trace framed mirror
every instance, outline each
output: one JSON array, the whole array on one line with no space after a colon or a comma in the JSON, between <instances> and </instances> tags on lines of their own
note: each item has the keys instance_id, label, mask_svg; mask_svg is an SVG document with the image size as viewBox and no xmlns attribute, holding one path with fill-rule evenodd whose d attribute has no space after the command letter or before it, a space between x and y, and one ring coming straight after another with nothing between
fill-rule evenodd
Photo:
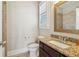
<instances>
[{"instance_id":1,"label":"framed mirror","mask_svg":"<svg viewBox=\"0 0 79 59\"><path fill-rule=\"evenodd\" d=\"M59 32L72 33L79 34L79 1L61 1L59 2L54 5L54 30L55 32Z\"/></svg>"}]
</instances>

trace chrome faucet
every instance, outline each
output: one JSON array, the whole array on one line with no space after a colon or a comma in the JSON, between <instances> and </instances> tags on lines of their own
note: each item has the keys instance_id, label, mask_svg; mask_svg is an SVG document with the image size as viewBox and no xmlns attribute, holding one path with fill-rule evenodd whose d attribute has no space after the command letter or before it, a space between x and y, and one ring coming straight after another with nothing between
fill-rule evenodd
<instances>
[{"instance_id":1,"label":"chrome faucet","mask_svg":"<svg viewBox=\"0 0 79 59\"><path fill-rule=\"evenodd\" d=\"M65 36L64 38L63 36L63 42L66 43L66 40L69 38Z\"/></svg>"},{"instance_id":2,"label":"chrome faucet","mask_svg":"<svg viewBox=\"0 0 79 59\"><path fill-rule=\"evenodd\" d=\"M59 36L59 41L62 42L63 42L63 36Z\"/></svg>"},{"instance_id":3,"label":"chrome faucet","mask_svg":"<svg viewBox=\"0 0 79 59\"><path fill-rule=\"evenodd\" d=\"M60 36L59 35L60 42L66 43L66 40L69 39L65 36L66 37Z\"/></svg>"}]
</instances>

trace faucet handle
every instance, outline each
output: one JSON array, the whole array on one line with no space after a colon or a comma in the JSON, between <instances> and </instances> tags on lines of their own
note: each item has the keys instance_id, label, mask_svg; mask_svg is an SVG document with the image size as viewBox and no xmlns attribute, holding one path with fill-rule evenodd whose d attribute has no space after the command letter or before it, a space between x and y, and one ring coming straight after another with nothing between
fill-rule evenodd
<instances>
[{"instance_id":1,"label":"faucet handle","mask_svg":"<svg viewBox=\"0 0 79 59\"><path fill-rule=\"evenodd\" d=\"M61 36L57 37L60 39L63 37Z\"/></svg>"},{"instance_id":2,"label":"faucet handle","mask_svg":"<svg viewBox=\"0 0 79 59\"><path fill-rule=\"evenodd\" d=\"M69 38L65 36L66 37L63 37L64 42L65 41Z\"/></svg>"},{"instance_id":3,"label":"faucet handle","mask_svg":"<svg viewBox=\"0 0 79 59\"><path fill-rule=\"evenodd\" d=\"M61 42L65 41L63 39L63 36L59 36L59 41Z\"/></svg>"},{"instance_id":4,"label":"faucet handle","mask_svg":"<svg viewBox=\"0 0 79 59\"><path fill-rule=\"evenodd\" d=\"M63 36L59 36L59 39L62 40L63 38Z\"/></svg>"}]
</instances>

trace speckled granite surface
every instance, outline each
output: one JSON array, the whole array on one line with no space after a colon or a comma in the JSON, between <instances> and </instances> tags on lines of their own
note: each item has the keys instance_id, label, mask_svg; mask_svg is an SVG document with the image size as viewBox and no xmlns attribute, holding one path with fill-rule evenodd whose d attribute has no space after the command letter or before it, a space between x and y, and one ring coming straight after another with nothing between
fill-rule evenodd
<instances>
[{"instance_id":1,"label":"speckled granite surface","mask_svg":"<svg viewBox=\"0 0 79 59\"><path fill-rule=\"evenodd\" d=\"M55 40L57 39L49 36L47 38L47 36L44 38L39 38L40 41L46 44L52 48L65 55L71 57L79 57L79 46L76 46L76 43L70 42L71 41L66 41L66 44L70 45L70 47L65 49L59 47L48 42L48 41Z\"/></svg>"}]
</instances>

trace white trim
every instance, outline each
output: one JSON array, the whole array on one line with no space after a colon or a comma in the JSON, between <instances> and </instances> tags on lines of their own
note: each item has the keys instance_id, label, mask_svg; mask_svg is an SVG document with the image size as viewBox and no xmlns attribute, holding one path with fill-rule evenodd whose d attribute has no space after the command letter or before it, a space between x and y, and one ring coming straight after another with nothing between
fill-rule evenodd
<instances>
[{"instance_id":1,"label":"white trim","mask_svg":"<svg viewBox=\"0 0 79 59\"><path fill-rule=\"evenodd\" d=\"M8 56L12 56L18 54L25 52L28 52L28 48L27 47L25 48L14 50L12 50L8 52Z\"/></svg>"}]
</instances>

